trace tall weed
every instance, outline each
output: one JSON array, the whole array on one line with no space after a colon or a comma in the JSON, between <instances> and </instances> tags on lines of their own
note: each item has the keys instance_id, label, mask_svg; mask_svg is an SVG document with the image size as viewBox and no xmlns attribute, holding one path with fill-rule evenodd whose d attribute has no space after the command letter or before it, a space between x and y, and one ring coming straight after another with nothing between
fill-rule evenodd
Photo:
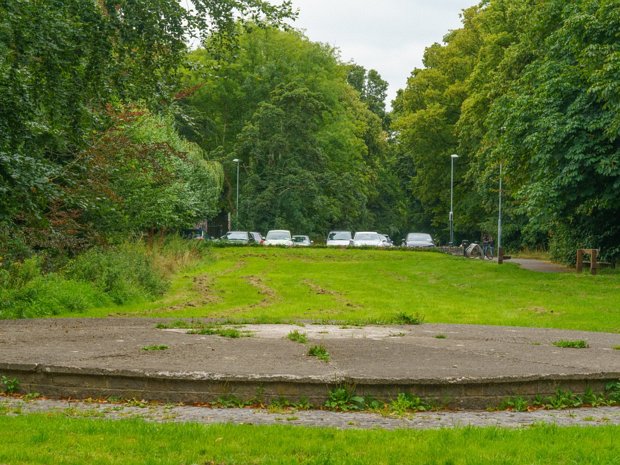
<instances>
[{"instance_id":1,"label":"tall weed","mask_svg":"<svg viewBox=\"0 0 620 465\"><path fill-rule=\"evenodd\" d=\"M151 300L163 294L168 288L171 275L195 263L207 253L204 244L175 238L163 238L147 244L141 241L128 242L115 247L92 249L72 260L59 272L46 274L42 268L40 257L33 257L20 262L14 262L0 271L0 319L46 317L68 313L78 313L92 308Z\"/></svg>"},{"instance_id":2,"label":"tall weed","mask_svg":"<svg viewBox=\"0 0 620 465\"><path fill-rule=\"evenodd\" d=\"M135 301L147 300L162 294L167 288L168 284L163 275L154 268L152 256L148 254L145 244L139 243L126 243L112 249L93 249L81 255L66 266L65 276L80 281L89 282L102 292L109 296L114 303L119 305Z\"/></svg>"},{"instance_id":3,"label":"tall weed","mask_svg":"<svg viewBox=\"0 0 620 465\"><path fill-rule=\"evenodd\" d=\"M98 290L92 284L67 279L57 274L40 275L21 286L12 288L0 288L0 319L19 318L49 317L63 313L79 313L88 309L111 304L110 298Z\"/></svg>"}]
</instances>

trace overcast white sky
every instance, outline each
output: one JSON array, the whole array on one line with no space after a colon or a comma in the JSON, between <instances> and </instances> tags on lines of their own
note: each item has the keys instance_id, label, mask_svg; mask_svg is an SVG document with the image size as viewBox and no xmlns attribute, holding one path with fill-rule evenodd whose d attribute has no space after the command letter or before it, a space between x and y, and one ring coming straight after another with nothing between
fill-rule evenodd
<instances>
[{"instance_id":1,"label":"overcast white sky","mask_svg":"<svg viewBox=\"0 0 620 465\"><path fill-rule=\"evenodd\" d=\"M424 48L436 42L441 42L443 37L449 30L459 28L461 24L459 15L464 8L477 4L479 0L292 0L300 13L294 27L304 30L308 38L313 41L329 43L340 50L342 59L346 62L352 60L368 69L376 69L389 84L388 103L393 99L398 89L405 87L407 78L415 67L421 67Z\"/></svg>"}]
</instances>

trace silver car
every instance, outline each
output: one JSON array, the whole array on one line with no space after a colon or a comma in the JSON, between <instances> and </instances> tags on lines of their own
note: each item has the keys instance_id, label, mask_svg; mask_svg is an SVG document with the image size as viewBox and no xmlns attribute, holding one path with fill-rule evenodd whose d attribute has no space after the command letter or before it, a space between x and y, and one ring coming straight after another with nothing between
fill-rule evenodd
<instances>
[{"instance_id":1,"label":"silver car","mask_svg":"<svg viewBox=\"0 0 620 465\"><path fill-rule=\"evenodd\" d=\"M346 247L352 244L352 233L349 231L331 231L328 235L326 243L326 246L331 247Z\"/></svg>"},{"instance_id":2,"label":"silver car","mask_svg":"<svg viewBox=\"0 0 620 465\"><path fill-rule=\"evenodd\" d=\"M227 242L239 244L249 244L254 243L254 238L249 232L245 231L230 231L220 238L220 240Z\"/></svg>"},{"instance_id":3,"label":"silver car","mask_svg":"<svg viewBox=\"0 0 620 465\"><path fill-rule=\"evenodd\" d=\"M376 232L356 232L352 242L355 247L388 247L389 244L384 236Z\"/></svg>"},{"instance_id":4,"label":"silver car","mask_svg":"<svg viewBox=\"0 0 620 465\"><path fill-rule=\"evenodd\" d=\"M310 240L309 236L305 235L295 235L292 237L293 245L297 247L299 246L306 247L307 247L311 246L313 242Z\"/></svg>"},{"instance_id":5,"label":"silver car","mask_svg":"<svg viewBox=\"0 0 620 465\"><path fill-rule=\"evenodd\" d=\"M403 246L407 247L416 248L420 248L435 247L435 244L430 234L424 233L409 233L406 238L403 242Z\"/></svg>"}]
</instances>

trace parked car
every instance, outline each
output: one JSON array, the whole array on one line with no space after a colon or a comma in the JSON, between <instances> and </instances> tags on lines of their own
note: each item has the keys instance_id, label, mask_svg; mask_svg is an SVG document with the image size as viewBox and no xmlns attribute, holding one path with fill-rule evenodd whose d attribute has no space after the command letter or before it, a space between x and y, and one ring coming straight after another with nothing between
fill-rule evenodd
<instances>
[{"instance_id":1,"label":"parked car","mask_svg":"<svg viewBox=\"0 0 620 465\"><path fill-rule=\"evenodd\" d=\"M393 241L392 240L389 236L390 235L384 234L380 234L385 240L387 244L385 245L388 247L393 247L394 245Z\"/></svg>"},{"instance_id":2,"label":"parked car","mask_svg":"<svg viewBox=\"0 0 620 465\"><path fill-rule=\"evenodd\" d=\"M377 232L356 232L352 242L355 247L360 247L364 246L371 247L388 247L389 245L385 238Z\"/></svg>"},{"instance_id":3,"label":"parked car","mask_svg":"<svg viewBox=\"0 0 620 465\"><path fill-rule=\"evenodd\" d=\"M352 233L349 231L331 231L328 235L326 243L326 246L331 247L346 247L352 244Z\"/></svg>"},{"instance_id":4,"label":"parked car","mask_svg":"<svg viewBox=\"0 0 620 465\"><path fill-rule=\"evenodd\" d=\"M252 232L248 233L253 237L255 243L258 244L263 245L265 240L263 236L258 232Z\"/></svg>"},{"instance_id":5,"label":"parked car","mask_svg":"<svg viewBox=\"0 0 620 465\"><path fill-rule=\"evenodd\" d=\"M295 235L292 237L293 245L293 246L297 246L308 247L313 243L307 235Z\"/></svg>"},{"instance_id":6,"label":"parked car","mask_svg":"<svg viewBox=\"0 0 620 465\"><path fill-rule=\"evenodd\" d=\"M241 244L253 244L257 243L254 237L250 232L244 231L230 231L220 238L220 240L232 243Z\"/></svg>"},{"instance_id":7,"label":"parked car","mask_svg":"<svg viewBox=\"0 0 620 465\"><path fill-rule=\"evenodd\" d=\"M430 234L424 233L409 233L406 238L403 242L403 246L408 247L414 248L418 248L435 247L435 244Z\"/></svg>"},{"instance_id":8,"label":"parked car","mask_svg":"<svg viewBox=\"0 0 620 465\"><path fill-rule=\"evenodd\" d=\"M292 246L293 243L290 231L286 230L270 230L268 232L263 245L275 245Z\"/></svg>"}]
</instances>

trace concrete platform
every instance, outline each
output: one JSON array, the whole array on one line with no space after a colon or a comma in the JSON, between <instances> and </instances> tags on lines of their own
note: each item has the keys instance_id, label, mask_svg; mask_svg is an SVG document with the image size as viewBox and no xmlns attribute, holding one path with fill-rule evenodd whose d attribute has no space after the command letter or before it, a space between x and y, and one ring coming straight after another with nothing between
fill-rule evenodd
<instances>
[{"instance_id":1,"label":"concrete platform","mask_svg":"<svg viewBox=\"0 0 620 465\"><path fill-rule=\"evenodd\" d=\"M233 339L212 335L195 335L179 329L157 330L156 325L165 320L119 319L67 319L0 321L0 375L18 378L23 390L54 397L115 397L176 402L207 402L231 395L244 399L258 398L266 402L280 397L294 401L306 396L315 405L321 405L334 387L345 385L354 388L357 393L387 400L402 392L408 392L447 406L466 408L485 408L511 396L553 395L558 388L580 393L588 388L602 392L606 383L620 379L620 342L620 334L505 327L425 324L418 326L377 326L359 327L274 325L246 326L238 329L251 332L252 337ZM586 339L590 347L586 349L555 348L553 341ZM309 347L318 344L325 346L330 354L330 362L324 362L307 355ZM292 329L307 334L308 342L302 345L285 338ZM167 350L145 351L143 347L165 344Z\"/></svg>"}]
</instances>

